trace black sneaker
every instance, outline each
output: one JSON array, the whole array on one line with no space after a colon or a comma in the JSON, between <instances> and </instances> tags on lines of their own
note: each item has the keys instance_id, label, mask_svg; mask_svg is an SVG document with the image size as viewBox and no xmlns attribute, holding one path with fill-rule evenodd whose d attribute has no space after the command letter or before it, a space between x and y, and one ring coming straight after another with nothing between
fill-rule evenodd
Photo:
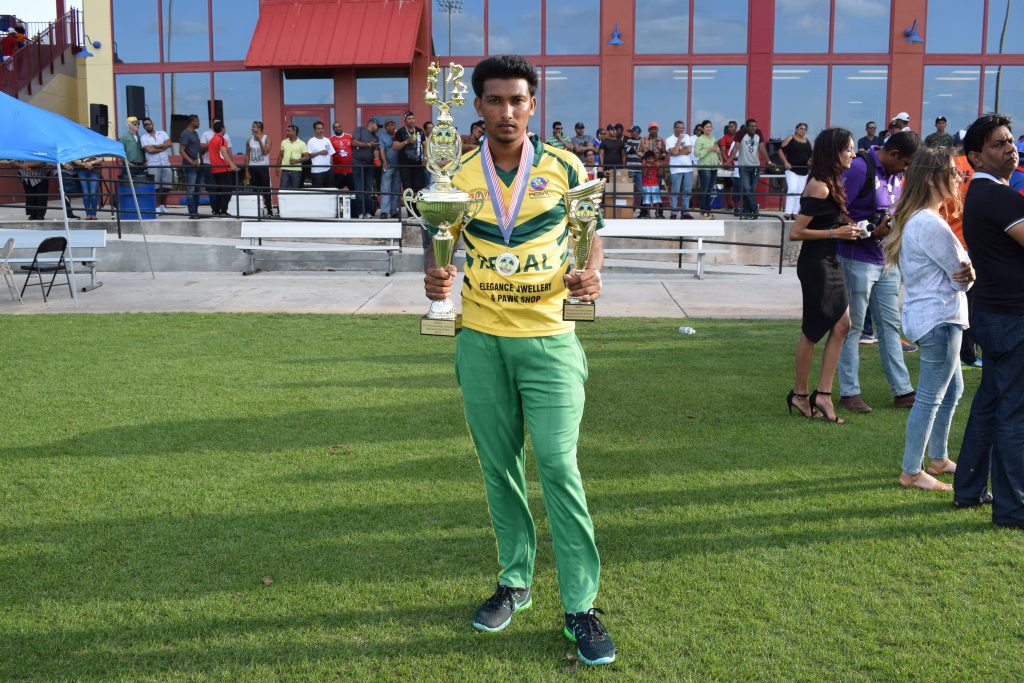
<instances>
[{"instance_id":1,"label":"black sneaker","mask_svg":"<svg viewBox=\"0 0 1024 683\"><path fill-rule=\"evenodd\" d=\"M477 630L489 632L501 631L509 625L515 613L529 608L533 603L530 588L512 588L498 584L496 592L482 604L474 616L473 625Z\"/></svg>"},{"instance_id":2,"label":"black sneaker","mask_svg":"<svg viewBox=\"0 0 1024 683\"><path fill-rule=\"evenodd\" d=\"M586 664L592 666L612 663L616 656L616 650L614 644L597 615L605 613L597 608L592 608L588 611L571 614L565 613L565 626L563 632L566 637L577 644L577 657Z\"/></svg>"}]
</instances>

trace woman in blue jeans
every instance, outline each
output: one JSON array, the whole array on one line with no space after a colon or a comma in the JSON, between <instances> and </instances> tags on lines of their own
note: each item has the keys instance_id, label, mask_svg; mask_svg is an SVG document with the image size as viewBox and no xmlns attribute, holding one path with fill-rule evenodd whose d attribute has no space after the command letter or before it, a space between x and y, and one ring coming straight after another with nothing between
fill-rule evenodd
<instances>
[{"instance_id":1,"label":"woman in blue jeans","mask_svg":"<svg viewBox=\"0 0 1024 683\"><path fill-rule=\"evenodd\" d=\"M952 490L952 486L937 479L940 475L955 472L956 463L948 458L947 441L955 410L963 389L959 352L963 328L968 326L966 292L975 278L969 257L938 210L948 202L954 203L956 213L961 210L960 179L948 148L920 148L905 172L903 192L894 216L892 232L884 247L888 265L899 264L906 292L902 316L903 331L920 347L920 374L916 399L908 416L902 470L899 479L900 486L940 491ZM926 449L931 463L922 470Z\"/></svg>"},{"instance_id":2,"label":"woman in blue jeans","mask_svg":"<svg viewBox=\"0 0 1024 683\"><path fill-rule=\"evenodd\" d=\"M89 157L73 162L77 169L77 177L80 183L84 208L86 215L85 220L96 220L100 197L101 161L98 157Z\"/></svg>"}]
</instances>

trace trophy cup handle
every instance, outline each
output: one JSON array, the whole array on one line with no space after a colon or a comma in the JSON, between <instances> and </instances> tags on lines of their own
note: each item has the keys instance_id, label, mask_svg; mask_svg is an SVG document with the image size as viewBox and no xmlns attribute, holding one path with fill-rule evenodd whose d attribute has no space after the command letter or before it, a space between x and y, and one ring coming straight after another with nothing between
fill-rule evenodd
<instances>
[{"instance_id":1,"label":"trophy cup handle","mask_svg":"<svg viewBox=\"0 0 1024 683\"><path fill-rule=\"evenodd\" d=\"M421 214L416 210L415 206L416 202L415 198L416 194L412 188L407 188L402 195L403 203L410 215L423 225L426 225Z\"/></svg>"}]
</instances>

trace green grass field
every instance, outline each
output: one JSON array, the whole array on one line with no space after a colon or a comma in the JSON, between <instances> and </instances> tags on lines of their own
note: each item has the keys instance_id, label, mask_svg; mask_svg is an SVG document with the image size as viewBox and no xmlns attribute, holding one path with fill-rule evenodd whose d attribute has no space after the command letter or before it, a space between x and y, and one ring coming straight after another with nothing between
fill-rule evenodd
<instances>
[{"instance_id":1,"label":"green grass field","mask_svg":"<svg viewBox=\"0 0 1024 683\"><path fill-rule=\"evenodd\" d=\"M955 511L951 494L901 490L897 484L907 412L893 410L874 347L862 349L864 396L877 410L840 427L788 416L783 399L790 386L798 322L693 321L697 335L680 335L673 320L604 320L579 330L591 364L579 457L604 565L599 605L620 652L616 664L592 671L566 657L574 650L560 634L562 614L539 486L531 464L532 502L541 537L533 607L499 635L479 635L469 625L475 606L493 590L498 566L477 462L466 433L449 340L419 337L414 317L247 315L78 315L0 317L6 394L0 431L0 680L376 680L1010 681L1024 679L1024 534L991 527L989 510ZM950 441L954 458L980 374L971 370ZM915 379L918 358L907 356Z\"/></svg>"}]
</instances>

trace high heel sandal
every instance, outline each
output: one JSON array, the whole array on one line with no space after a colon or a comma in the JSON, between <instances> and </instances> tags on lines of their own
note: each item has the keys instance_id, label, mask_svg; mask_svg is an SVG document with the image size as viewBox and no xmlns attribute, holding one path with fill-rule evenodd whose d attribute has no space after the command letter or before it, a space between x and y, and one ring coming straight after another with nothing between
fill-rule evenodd
<instances>
[{"instance_id":1,"label":"high heel sandal","mask_svg":"<svg viewBox=\"0 0 1024 683\"><path fill-rule=\"evenodd\" d=\"M805 393L801 394L791 390L786 398L790 414L792 414L793 408L796 407L797 411L805 418L812 418L814 414L813 406L809 407L809 412L805 413L799 406L795 406L794 400L796 397L805 398L809 397L809 394Z\"/></svg>"},{"instance_id":2,"label":"high heel sandal","mask_svg":"<svg viewBox=\"0 0 1024 683\"><path fill-rule=\"evenodd\" d=\"M841 419L835 412L834 406L833 409L833 417L829 418L826 411L818 405L817 400L818 395L831 397L832 392L822 392L815 390L810 394L809 401L812 412L816 410L821 413L825 420L837 424L844 424L845 420Z\"/></svg>"}]
</instances>

